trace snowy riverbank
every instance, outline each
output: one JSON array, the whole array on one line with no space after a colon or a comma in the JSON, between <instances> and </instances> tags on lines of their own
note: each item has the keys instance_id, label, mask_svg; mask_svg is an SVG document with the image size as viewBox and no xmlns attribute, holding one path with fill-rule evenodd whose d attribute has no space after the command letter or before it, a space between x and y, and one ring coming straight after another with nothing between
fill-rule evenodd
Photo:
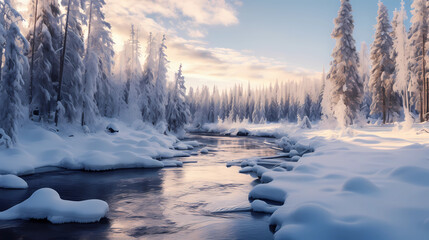
<instances>
[{"instance_id":1,"label":"snowy riverbank","mask_svg":"<svg viewBox=\"0 0 429 240\"><path fill-rule=\"evenodd\" d=\"M255 164L255 159L251 159L243 164L243 172L253 171L259 175L263 184L257 185L249 194L250 199L270 200L283 204L278 209L267 206L255 210L259 211L274 212L270 220L270 224L275 232L275 239L391 239L395 240L406 239L426 240L429 235L429 159L429 135L424 129L429 128L429 124L415 124L411 130L400 130L401 126L371 126L342 130L321 129L317 127L311 130L297 128L292 125L270 124L272 125L248 125L231 127L210 125L205 127L214 132L222 133L244 131L254 136L270 134L279 134L288 133L290 139L303 145L314 147L317 151L305 154L298 162L287 163L281 166L293 167L292 171L279 171L279 169L266 169L261 166L247 168L248 163Z\"/></svg>"},{"instance_id":2,"label":"snowy riverbank","mask_svg":"<svg viewBox=\"0 0 429 240\"><path fill-rule=\"evenodd\" d=\"M195 143L182 143L174 136L169 136L160 133L153 127L138 121L130 126L117 120L105 119L100 124L100 129L95 133L83 133L79 127L62 127L58 133L54 129L31 122L25 123L19 131L19 142L15 147L8 149L0 149L0 173L20 175L34 173L38 168L49 167L57 167L76 170L85 170L96 171L126 168L161 168L165 166L181 166L182 162L169 160L163 161L157 160L181 156L189 156L189 152L174 150L178 149L192 149ZM103 130L111 121L120 131L112 134Z\"/></svg>"}]
</instances>

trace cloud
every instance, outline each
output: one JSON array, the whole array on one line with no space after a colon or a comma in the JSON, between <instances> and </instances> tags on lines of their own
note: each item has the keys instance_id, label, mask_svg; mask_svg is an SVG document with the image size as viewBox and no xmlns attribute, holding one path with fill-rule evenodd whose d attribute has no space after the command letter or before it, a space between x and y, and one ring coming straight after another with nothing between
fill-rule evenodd
<instances>
[{"instance_id":1,"label":"cloud","mask_svg":"<svg viewBox=\"0 0 429 240\"><path fill-rule=\"evenodd\" d=\"M254 56L250 50L238 51L233 49L223 48L209 48L203 45L193 44L189 44L185 39L177 38L173 38L168 41L169 46L168 53L169 58L172 60L171 64L172 70L176 70L177 65L176 62L182 63L184 67L184 71L187 76L195 80L200 79L199 83L213 83L217 81L224 84L234 82L245 82L250 81L257 84L262 84L272 82L278 80L282 81L293 80L301 80L304 78L320 78L320 73L318 72L292 66L272 58Z\"/></svg>"},{"instance_id":2,"label":"cloud","mask_svg":"<svg viewBox=\"0 0 429 240\"><path fill-rule=\"evenodd\" d=\"M123 43L129 39L131 23L138 29L143 53L146 46L146 40L150 32L157 34L167 34L167 52L170 63L169 77L172 78L180 63L182 62L186 78L193 84L214 84L225 85L250 81L256 83L267 83L277 80L283 81L288 80L300 80L304 78L320 78L320 73L291 65L276 59L256 55L250 50L239 51L234 49L210 47L204 38L207 34L206 27L215 25L228 26L239 23L238 10L244 3L238 0L128 0L124 1L112 0L106 0L107 4L105 8L106 20L111 23L113 36L115 43L115 49L118 53L122 48ZM144 53L142 59L144 63Z\"/></svg>"},{"instance_id":3,"label":"cloud","mask_svg":"<svg viewBox=\"0 0 429 240\"><path fill-rule=\"evenodd\" d=\"M114 6L114 11L123 10L128 11L129 16L145 14L146 15L158 15L166 18L170 18L178 20L192 20L195 24L214 25L222 25L227 26L239 23L238 22L237 12L234 7L236 6L236 1L228 2L224 0L179 0L181 1L173 0L129 0L125 1L107 0L107 2L110 6Z\"/></svg>"}]
</instances>

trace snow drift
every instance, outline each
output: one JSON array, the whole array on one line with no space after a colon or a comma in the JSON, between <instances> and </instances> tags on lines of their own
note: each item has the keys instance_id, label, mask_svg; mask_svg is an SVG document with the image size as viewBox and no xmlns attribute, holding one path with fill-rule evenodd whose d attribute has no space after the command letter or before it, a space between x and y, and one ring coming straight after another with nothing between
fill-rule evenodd
<instances>
[{"instance_id":1,"label":"snow drift","mask_svg":"<svg viewBox=\"0 0 429 240\"><path fill-rule=\"evenodd\" d=\"M25 220L30 219L46 219L51 222L57 224L74 222L79 223L87 223L96 222L105 217L109 209L109 207L107 203L101 200L69 201L61 199L59 195L55 190L48 188L44 188L38 190L32 194L32 196L23 202L11 208L0 213L0 220L10 220L21 219Z\"/></svg>"},{"instance_id":2,"label":"snow drift","mask_svg":"<svg viewBox=\"0 0 429 240\"><path fill-rule=\"evenodd\" d=\"M190 156L188 153L175 150L175 146L180 141L175 137L162 134L152 127L141 122L129 126L117 120L108 120L115 122L108 125L119 131L112 134L103 130L109 122L100 123L100 130L95 133L85 133L73 126L63 127L60 132L46 128L41 125L30 122L23 125L20 131L19 144L13 148L0 150L0 158L2 162L0 166L0 173L20 175L34 173L38 167L57 167L69 169L98 171L125 168L164 168L164 163L156 159ZM195 142L179 144L186 148L192 148ZM173 162L169 162L167 166L172 166ZM181 166L180 162L175 166Z\"/></svg>"}]
</instances>

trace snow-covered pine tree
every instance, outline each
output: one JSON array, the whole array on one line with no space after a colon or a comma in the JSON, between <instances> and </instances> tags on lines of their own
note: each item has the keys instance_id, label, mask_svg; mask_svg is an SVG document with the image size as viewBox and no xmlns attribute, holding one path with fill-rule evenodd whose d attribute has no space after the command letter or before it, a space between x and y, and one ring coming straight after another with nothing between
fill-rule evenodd
<instances>
[{"instance_id":1,"label":"snow-covered pine tree","mask_svg":"<svg viewBox=\"0 0 429 240\"><path fill-rule=\"evenodd\" d=\"M366 43L362 41L361 46L361 48L359 54L360 63L359 68L359 75L364 85L364 94L362 103L360 107L361 111L361 112L365 118L368 118L370 115L372 99L371 90L370 92L369 84L371 64L368 47Z\"/></svg>"},{"instance_id":2,"label":"snow-covered pine tree","mask_svg":"<svg viewBox=\"0 0 429 240\"><path fill-rule=\"evenodd\" d=\"M427 6L427 0L414 0L411 5L412 11L411 9L412 16L410 20L411 24L409 32L409 47L408 51L410 52L409 66L409 70L411 73L410 88L409 86L410 96L410 104L414 105L414 109L420 113L420 121L424 121L424 93L423 89L424 85L423 77L424 73L428 71L427 66L425 66L424 56L426 56L427 52L424 46L427 41L429 30L428 24L429 12Z\"/></svg>"},{"instance_id":3,"label":"snow-covered pine tree","mask_svg":"<svg viewBox=\"0 0 429 240\"><path fill-rule=\"evenodd\" d=\"M114 115L115 108L114 107L117 102L117 98L113 87L111 69L112 68L114 52L113 47L113 42L110 31L111 27L109 23L105 20L104 7L106 3L104 0L90 0L87 10L89 18L86 55L84 60L86 69L84 78L85 88L84 114L85 118L81 123L89 125L94 124L96 116L99 114L110 117Z\"/></svg>"},{"instance_id":4,"label":"snow-covered pine tree","mask_svg":"<svg viewBox=\"0 0 429 240\"><path fill-rule=\"evenodd\" d=\"M357 70L359 62L358 57L356 52L355 41L353 37L354 23L352 15L352 8L349 0L341 0L341 4L338 16L334 21L335 25L332 36L336 41L336 44L332 54L333 59L331 63L331 68L326 81L330 83L325 85L325 94L327 103L324 104L324 112L328 117L333 115L336 119L341 118L342 122L347 125L353 124L359 110L360 104L363 94L363 84L359 77L358 70ZM344 112L334 111L334 109L342 109L335 106L340 103L341 99L347 107Z\"/></svg>"},{"instance_id":5,"label":"snow-covered pine tree","mask_svg":"<svg viewBox=\"0 0 429 240\"><path fill-rule=\"evenodd\" d=\"M84 48L82 24L86 24L86 16L83 10L85 2L84 0L63 0L62 3L67 8L68 28L64 31L68 34L64 36L64 46L62 60L60 63L60 82L58 97L57 110L64 110L64 116L68 122L75 123L81 120L82 98L84 65L82 59L84 52ZM58 114L56 114L56 122L58 122ZM61 68L63 68L63 72L61 76Z\"/></svg>"},{"instance_id":6,"label":"snow-covered pine tree","mask_svg":"<svg viewBox=\"0 0 429 240\"><path fill-rule=\"evenodd\" d=\"M401 7L400 11L395 10L394 15L394 19L396 23L393 30L395 38L393 39L394 47L394 51L396 52L395 67L395 73L396 77L395 82L393 87L395 91L401 95L402 99L404 114L406 118L409 117L410 112L409 97L409 90L408 90L410 75L408 70L409 62L408 40L406 27L405 26L405 21L407 18L407 14L405 8L405 4L403 0L401 2Z\"/></svg>"},{"instance_id":7,"label":"snow-covered pine tree","mask_svg":"<svg viewBox=\"0 0 429 240\"><path fill-rule=\"evenodd\" d=\"M396 100L396 96L393 91L395 64L392 58L392 53L393 41L391 35L392 28L390 23L387 9L383 3L379 1L379 6L376 29L375 38L371 48L371 54L372 66L370 80L370 88L372 95L371 113L376 115L381 114L383 118L383 124L390 120L389 117L391 114L399 111L399 105Z\"/></svg>"},{"instance_id":8,"label":"snow-covered pine tree","mask_svg":"<svg viewBox=\"0 0 429 240\"><path fill-rule=\"evenodd\" d=\"M2 105L0 109L0 129L3 129L11 140L11 143L6 143L8 148L17 141L17 132L19 122L23 116L22 107L20 96L24 82L23 77L23 73L24 65L29 64L24 54L29 48L28 43L24 36L21 33L17 23L23 20L21 16L13 7L10 0L5 0L0 3L0 9L4 13L0 29L0 41L3 36L5 37L4 56L3 78L0 82L0 101Z\"/></svg>"},{"instance_id":9,"label":"snow-covered pine tree","mask_svg":"<svg viewBox=\"0 0 429 240\"><path fill-rule=\"evenodd\" d=\"M89 42L91 52L92 50L98 57L98 73L97 77L95 98L100 114L107 117L113 117L116 113L115 106L119 105L118 100L117 91L115 91L112 76L112 71L114 52L113 46L114 42L111 36L111 25L105 19L104 7L106 4L104 0L92 0L93 8L93 17L91 26L92 30L91 29L92 36Z\"/></svg>"},{"instance_id":10,"label":"snow-covered pine tree","mask_svg":"<svg viewBox=\"0 0 429 240\"><path fill-rule=\"evenodd\" d=\"M32 1L30 3L31 9L35 9L37 4L37 10L34 11L31 17L30 25L35 27L30 30L27 38L32 47L29 58L31 58L30 77L30 115L34 114L39 115L41 120L50 120L51 112L55 110L57 89L59 73L59 56L58 52L62 45L61 41L60 14L60 8L57 0L35 0L38 2ZM37 12L37 16L33 15Z\"/></svg>"},{"instance_id":11,"label":"snow-covered pine tree","mask_svg":"<svg viewBox=\"0 0 429 240\"><path fill-rule=\"evenodd\" d=\"M155 86L156 56L155 46L153 38L150 32L146 49L146 58L143 71L143 76L139 84L140 92L141 94L139 98L139 103L142 114L143 121L154 123L155 119L155 112L152 111L152 109L155 105L154 92Z\"/></svg>"},{"instance_id":12,"label":"snow-covered pine tree","mask_svg":"<svg viewBox=\"0 0 429 240\"><path fill-rule=\"evenodd\" d=\"M178 132L183 130L184 126L188 123L190 116L189 106L186 101L186 94L185 79L182 73L182 65L180 65L179 70L175 75L175 81L170 89L169 94L168 103L166 109L166 116L169 130L174 132Z\"/></svg>"},{"instance_id":13,"label":"snow-covered pine tree","mask_svg":"<svg viewBox=\"0 0 429 240\"><path fill-rule=\"evenodd\" d=\"M167 48L165 43L166 39L164 34L162 39L158 54L158 63L156 75L156 79L154 93L154 99L155 103L153 108L151 110L154 114L153 124L157 124L165 120L166 93L167 73L168 69L167 68L168 63L167 56L165 52Z\"/></svg>"},{"instance_id":14,"label":"snow-covered pine tree","mask_svg":"<svg viewBox=\"0 0 429 240\"><path fill-rule=\"evenodd\" d=\"M309 119L311 116L311 111L313 103L311 98L310 94L307 93L305 96L305 99L303 104L300 109L299 114L302 120L306 115Z\"/></svg>"},{"instance_id":15,"label":"snow-covered pine tree","mask_svg":"<svg viewBox=\"0 0 429 240\"><path fill-rule=\"evenodd\" d=\"M321 119L322 115L322 108L323 92L325 87L326 81L326 77L325 68L323 68L322 77L321 81L322 83L318 91L315 92L318 93L318 94L316 98L311 107L311 116L309 116L310 120L315 121L317 121Z\"/></svg>"},{"instance_id":16,"label":"snow-covered pine tree","mask_svg":"<svg viewBox=\"0 0 429 240\"><path fill-rule=\"evenodd\" d=\"M0 84L2 80L2 71L4 51L4 47L6 43L7 26L9 25L7 22L8 19L6 15L6 12L8 5L6 5L6 2L0 2Z\"/></svg>"}]
</instances>

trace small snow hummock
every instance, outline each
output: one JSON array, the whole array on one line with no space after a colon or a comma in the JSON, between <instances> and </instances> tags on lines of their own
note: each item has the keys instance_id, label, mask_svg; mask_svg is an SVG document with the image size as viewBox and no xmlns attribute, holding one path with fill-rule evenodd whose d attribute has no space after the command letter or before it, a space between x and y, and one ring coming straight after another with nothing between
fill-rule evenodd
<instances>
[{"instance_id":1,"label":"small snow hummock","mask_svg":"<svg viewBox=\"0 0 429 240\"><path fill-rule=\"evenodd\" d=\"M95 199L82 201L74 201L62 200L59 195L55 190L48 188L44 188L36 191L28 199L23 202L18 204L11 208L0 213L0 220L31 219L46 219L52 223L56 224L76 222L77 223L85 223L98 222L101 218L105 217L109 209L108 204L104 201Z\"/></svg>"},{"instance_id":2,"label":"small snow hummock","mask_svg":"<svg viewBox=\"0 0 429 240\"><path fill-rule=\"evenodd\" d=\"M208 148L202 148L200 151L201 154L208 154L209 152Z\"/></svg>"},{"instance_id":3,"label":"small snow hummock","mask_svg":"<svg viewBox=\"0 0 429 240\"><path fill-rule=\"evenodd\" d=\"M24 189L28 188L28 184L21 178L15 175L9 174L7 175L0 175L0 188L17 189Z\"/></svg>"},{"instance_id":4,"label":"small snow hummock","mask_svg":"<svg viewBox=\"0 0 429 240\"><path fill-rule=\"evenodd\" d=\"M254 200L251 204L252 211L257 212L265 213L269 213L270 214L275 212L279 207L280 206L272 206L261 200Z\"/></svg>"}]
</instances>

